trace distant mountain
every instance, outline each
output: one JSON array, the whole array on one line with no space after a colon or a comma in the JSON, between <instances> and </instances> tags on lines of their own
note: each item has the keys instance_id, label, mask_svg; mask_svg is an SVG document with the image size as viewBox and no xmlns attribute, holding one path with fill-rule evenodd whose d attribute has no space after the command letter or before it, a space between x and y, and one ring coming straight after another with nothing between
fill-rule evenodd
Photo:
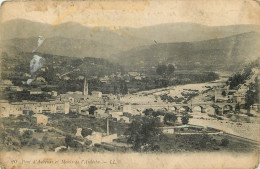
<instances>
[{"instance_id":1,"label":"distant mountain","mask_svg":"<svg viewBox=\"0 0 260 169\"><path fill-rule=\"evenodd\" d=\"M114 60L122 65L133 69L148 68L155 67L159 64L164 64L171 63L175 64L179 68L183 67L187 68L202 67L206 67L212 69L222 66L228 68L233 65L238 66L249 60L259 57L260 41L260 34L255 32L248 32L228 37L194 42L163 43L159 43L135 48L125 52L121 52L120 54L114 56Z\"/></svg>"},{"instance_id":2,"label":"distant mountain","mask_svg":"<svg viewBox=\"0 0 260 169\"><path fill-rule=\"evenodd\" d=\"M2 44L4 44L6 49L11 46L16 47L27 52L32 50L36 44L38 35L42 35L46 37L46 41L40 49L40 52L42 52L50 54L77 57L106 57L141 46L151 45L157 43L189 42L200 41L225 37L247 32L260 30L258 26L254 25L236 25L212 27L189 23L179 23L156 25L148 27L136 28L123 27L118 30L114 30L104 27L90 27L84 26L78 23L70 22L57 25L52 25L34 22L26 20L19 19L17 20L11 20L1 24L1 34Z\"/></svg>"},{"instance_id":3,"label":"distant mountain","mask_svg":"<svg viewBox=\"0 0 260 169\"><path fill-rule=\"evenodd\" d=\"M37 52L55 55L57 55L75 57L81 57L79 58L88 57L98 57L96 58L104 57L106 58L115 53L118 52L118 49L114 48L114 46L109 45L90 40L78 39L72 39L61 37L51 37L46 39L42 46L37 51ZM3 47L2 47L4 51L8 52L6 53L12 52L13 48L16 47L18 51L19 50L25 52L30 52L34 49L36 48L37 44L38 37L30 37L32 38L22 39L17 38L9 40L3 40L2 43Z\"/></svg>"},{"instance_id":4,"label":"distant mountain","mask_svg":"<svg viewBox=\"0 0 260 169\"><path fill-rule=\"evenodd\" d=\"M58 40L55 43L61 44L61 46L56 46L57 50L63 50L66 44L74 45L70 48L75 50L79 48L78 43L82 44L91 42L94 45L87 45L86 48L89 48L90 51L95 49L97 52L104 50L103 54L107 52L112 53L109 51L105 50L101 47L101 49L95 47L101 46L107 46L111 47L112 52L115 49L118 51L128 50L130 48L142 45L150 44L153 42L147 43L150 41L144 39L128 35L123 32L117 31L111 31L110 29L103 27L89 27L83 26L77 23L70 22L61 24L55 26L46 24L33 22L26 20L12 20L1 24L1 40L10 40L21 39L25 44L28 43L30 44L31 39L39 36L40 35L52 40L49 41L50 43L55 40ZM65 38L61 39L62 43L66 43L64 46L59 41L58 43L59 38ZM48 54L53 54L51 48ZM64 52L66 56L71 54L66 52ZM93 57L100 57L99 55L95 56L95 53ZM46 44L51 46L55 44ZM75 57L84 57L82 55ZM70 42L66 42L65 39L67 40ZM51 39L55 37L57 39ZM28 46L29 49L32 46Z\"/></svg>"},{"instance_id":5,"label":"distant mountain","mask_svg":"<svg viewBox=\"0 0 260 169\"><path fill-rule=\"evenodd\" d=\"M208 26L192 23L173 23L171 24L166 24L156 25L148 27L139 28L139 29L128 28L124 28L129 34L133 34L134 36L145 39L149 39L153 41L155 40L158 43L162 43L183 42L187 42L200 41L218 38L221 38L230 36L243 33L254 31L258 31L260 30L260 26L254 25L239 25L217 26Z\"/></svg>"}]
</instances>

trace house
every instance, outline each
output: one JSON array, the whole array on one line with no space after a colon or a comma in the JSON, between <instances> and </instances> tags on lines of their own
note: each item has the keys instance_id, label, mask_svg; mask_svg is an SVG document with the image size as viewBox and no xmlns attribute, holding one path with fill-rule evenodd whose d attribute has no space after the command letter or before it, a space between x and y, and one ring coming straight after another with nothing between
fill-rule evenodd
<instances>
[{"instance_id":1,"label":"house","mask_svg":"<svg viewBox=\"0 0 260 169\"><path fill-rule=\"evenodd\" d=\"M30 90L30 95L34 95L41 94L44 92L40 89L36 88Z\"/></svg>"},{"instance_id":2,"label":"house","mask_svg":"<svg viewBox=\"0 0 260 169\"><path fill-rule=\"evenodd\" d=\"M42 110L43 113L56 113L57 107L56 103L52 102L41 102Z\"/></svg>"},{"instance_id":3,"label":"house","mask_svg":"<svg viewBox=\"0 0 260 169\"><path fill-rule=\"evenodd\" d=\"M135 76L135 80L142 80L142 78L139 74L138 76Z\"/></svg>"},{"instance_id":4,"label":"house","mask_svg":"<svg viewBox=\"0 0 260 169\"><path fill-rule=\"evenodd\" d=\"M13 81L7 80L1 80L1 82L0 83L4 85L13 85L12 82Z\"/></svg>"},{"instance_id":5,"label":"house","mask_svg":"<svg viewBox=\"0 0 260 169\"><path fill-rule=\"evenodd\" d=\"M85 77L80 75L80 76L77 77L77 80L84 80Z\"/></svg>"},{"instance_id":6,"label":"house","mask_svg":"<svg viewBox=\"0 0 260 169\"><path fill-rule=\"evenodd\" d=\"M24 76L25 77L29 78L30 76L31 78L31 75L27 73L25 73Z\"/></svg>"},{"instance_id":7,"label":"house","mask_svg":"<svg viewBox=\"0 0 260 169\"><path fill-rule=\"evenodd\" d=\"M66 76L65 75L63 79L66 80L70 80L70 77Z\"/></svg>"},{"instance_id":8,"label":"house","mask_svg":"<svg viewBox=\"0 0 260 169\"><path fill-rule=\"evenodd\" d=\"M20 91L24 91L22 90L24 89L18 86L10 86L10 90L12 91L16 91L16 92Z\"/></svg>"},{"instance_id":9,"label":"house","mask_svg":"<svg viewBox=\"0 0 260 169\"><path fill-rule=\"evenodd\" d=\"M139 73L137 72L129 72L128 74L133 77L135 77L139 75Z\"/></svg>"},{"instance_id":10,"label":"house","mask_svg":"<svg viewBox=\"0 0 260 169\"><path fill-rule=\"evenodd\" d=\"M56 102L58 101L55 102L56 106L56 113L61 113L68 114L70 109L70 105L69 102Z\"/></svg>"},{"instance_id":11,"label":"house","mask_svg":"<svg viewBox=\"0 0 260 169\"><path fill-rule=\"evenodd\" d=\"M162 127L162 132L165 134L174 134L174 127Z\"/></svg>"},{"instance_id":12,"label":"house","mask_svg":"<svg viewBox=\"0 0 260 169\"><path fill-rule=\"evenodd\" d=\"M233 97L233 101L240 104L245 104L246 102L246 98L245 93L235 92L237 93L234 93Z\"/></svg>"},{"instance_id":13,"label":"house","mask_svg":"<svg viewBox=\"0 0 260 169\"><path fill-rule=\"evenodd\" d=\"M58 94L56 91L52 91L51 94L51 95L56 97Z\"/></svg>"},{"instance_id":14,"label":"house","mask_svg":"<svg viewBox=\"0 0 260 169\"><path fill-rule=\"evenodd\" d=\"M23 105L17 102L15 103L13 103L8 106L10 106L9 109L9 115L13 115L16 116L24 114L23 113Z\"/></svg>"},{"instance_id":15,"label":"house","mask_svg":"<svg viewBox=\"0 0 260 169\"><path fill-rule=\"evenodd\" d=\"M132 106L130 105L123 105L123 112L129 113L132 114L133 113L132 108Z\"/></svg>"},{"instance_id":16,"label":"house","mask_svg":"<svg viewBox=\"0 0 260 169\"><path fill-rule=\"evenodd\" d=\"M46 82L45 78L41 77L37 77L36 81L42 82Z\"/></svg>"},{"instance_id":17,"label":"house","mask_svg":"<svg viewBox=\"0 0 260 169\"><path fill-rule=\"evenodd\" d=\"M101 98L102 98L102 92L98 91L92 91L92 97Z\"/></svg>"},{"instance_id":18,"label":"house","mask_svg":"<svg viewBox=\"0 0 260 169\"><path fill-rule=\"evenodd\" d=\"M111 113L112 117L121 116L123 116L123 111L117 110L110 110L109 113L110 115Z\"/></svg>"},{"instance_id":19,"label":"house","mask_svg":"<svg viewBox=\"0 0 260 169\"><path fill-rule=\"evenodd\" d=\"M38 125L46 125L48 122L48 117L42 114L35 114L34 116L33 114L32 121L32 122Z\"/></svg>"},{"instance_id":20,"label":"house","mask_svg":"<svg viewBox=\"0 0 260 169\"><path fill-rule=\"evenodd\" d=\"M43 111L43 107L39 105L39 104L35 102L30 102L32 103L24 103L24 106L23 111L25 114L30 112L31 111L36 114L38 113L42 113Z\"/></svg>"},{"instance_id":21,"label":"house","mask_svg":"<svg viewBox=\"0 0 260 169\"><path fill-rule=\"evenodd\" d=\"M106 111L102 109L97 109L99 110L96 110L97 115L102 118L107 118L109 116L107 112L106 114Z\"/></svg>"},{"instance_id":22,"label":"house","mask_svg":"<svg viewBox=\"0 0 260 169\"><path fill-rule=\"evenodd\" d=\"M160 120L160 122L164 122L164 116L160 115L158 117Z\"/></svg>"},{"instance_id":23,"label":"house","mask_svg":"<svg viewBox=\"0 0 260 169\"><path fill-rule=\"evenodd\" d=\"M89 135L86 137L87 139L92 141L91 147L92 146L94 146L96 144L101 144L102 140L102 133L98 132L93 132L92 135Z\"/></svg>"},{"instance_id":24,"label":"house","mask_svg":"<svg viewBox=\"0 0 260 169\"><path fill-rule=\"evenodd\" d=\"M40 70L44 72L46 71L46 68L44 67L43 66Z\"/></svg>"},{"instance_id":25,"label":"house","mask_svg":"<svg viewBox=\"0 0 260 169\"><path fill-rule=\"evenodd\" d=\"M87 113L87 111L83 109L82 109L81 105L77 104L71 104L69 108L69 112L73 112L79 114L86 115Z\"/></svg>"},{"instance_id":26,"label":"house","mask_svg":"<svg viewBox=\"0 0 260 169\"><path fill-rule=\"evenodd\" d=\"M102 83L108 83L109 79L109 78L106 74L106 76L99 79Z\"/></svg>"},{"instance_id":27,"label":"house","mask_svg":"<svg viewBox=\"0 0 260 169\"><path fill-rule=\"evenodd\" d=\"M129 117L123 116L121 116L120 119L121 120L126 123L130 123L130 121Z\"/></svg>"},{"instance_id":28,"label":"house","mask_svg":"<svg viewBox=\"0 0 260 169\"><path fill-rule=\"evenodd\" d=\"M0 110L1 114L0 112L1 117L9 117L11 107L10 106L9 102L6 100L0 100Z\"/></svg>"}]
</instances>

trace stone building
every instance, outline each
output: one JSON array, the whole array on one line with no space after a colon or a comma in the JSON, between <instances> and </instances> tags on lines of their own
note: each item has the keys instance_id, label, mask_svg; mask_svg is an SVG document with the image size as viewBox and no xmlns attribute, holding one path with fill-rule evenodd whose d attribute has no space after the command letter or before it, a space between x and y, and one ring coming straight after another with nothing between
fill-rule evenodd
<instances>
[{"instance_id":1,"label":"stone building","mask_svg":"<svg viewBox=\"0 0 260 169\"><path fill-rule=\"evenodd\" d=\"M34 124L41 125L46 125L48 122L48 117L42 114L36 114L32 116L32 121Z\"/></svg>"}]
</instances>

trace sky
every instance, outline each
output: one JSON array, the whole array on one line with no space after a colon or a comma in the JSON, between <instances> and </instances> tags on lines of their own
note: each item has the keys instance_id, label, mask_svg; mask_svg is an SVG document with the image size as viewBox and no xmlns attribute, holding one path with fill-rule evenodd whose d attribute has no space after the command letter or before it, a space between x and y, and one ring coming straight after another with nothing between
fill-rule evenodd
<instances>
[{"instance_id":1,"label":"sky","mask_svg":"<svg viewBox=\"0 0 260 169\"><path fill-rule=\"evenodd\" d=\"M114 1L110 0L104 1L92 1L55 1L35 2L31 1L23 2L6 2L2 4L1 11L1 21L3 22L14 19L23 19L55 25L67 22L77 22L83 25L90 26L105 26L114 28L123 27L143 27L165 23L188 22L196 23L211 26L244 24L255 24L260 25L260 4L253 0L174 0L146 0L128 1L124 0Z\"/></svg>"}]
</instances>

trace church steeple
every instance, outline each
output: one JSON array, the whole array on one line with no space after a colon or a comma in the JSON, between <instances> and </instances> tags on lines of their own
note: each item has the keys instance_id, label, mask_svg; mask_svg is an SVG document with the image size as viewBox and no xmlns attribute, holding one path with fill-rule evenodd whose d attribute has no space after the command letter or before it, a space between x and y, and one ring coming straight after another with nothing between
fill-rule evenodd
<instances>
[{"instance_id":1,"label":"church steeple","mask_svg":"<svg viewBox=\"0 0 260 169\"><path fill-rule=\"evenodd\" d=\"M84 80L84 85L83 94L84 96L88 96L88 84L86 78L86 76Z\"/></svg>"}]
</instances>

